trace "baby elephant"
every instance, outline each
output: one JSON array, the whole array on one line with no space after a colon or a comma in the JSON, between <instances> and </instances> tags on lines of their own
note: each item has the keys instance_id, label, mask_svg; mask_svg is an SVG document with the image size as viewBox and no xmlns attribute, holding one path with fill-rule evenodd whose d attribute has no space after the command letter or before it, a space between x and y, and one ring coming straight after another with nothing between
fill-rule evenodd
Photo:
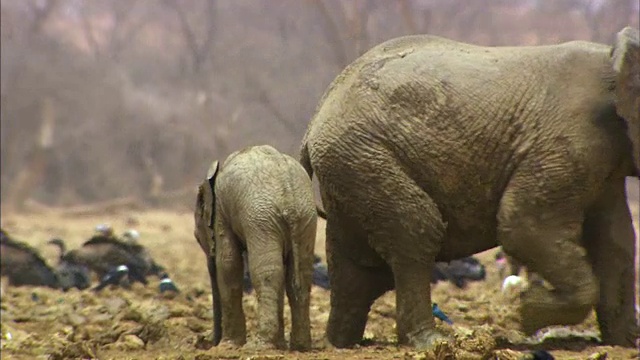
<instances>
[{"instance_id":1,"label":"baby elephant","mask_svg":"<svg viewBox=\"0 0 640 360\"><path fill-rule=\"evenodd\" d=\"M284 329L283 312L285 287L291 310L292 325L289 348L297 350L308 350L311 344L309 312L317 216L311 181L302 166L293 158L279 152L271 146L264 145L251 147L232 153L220 167L217 161L212 163L206 178L199 187L195 212L195 236L207 257L213 297L214 329L213 344L217 345L222 339L238 346L246 343L246 327L242 304L243 288L243 251L247 250L250 275L257 294L258 310L258 327L257 340L250 345L260 348L284 348Z\"/></svg>"}]
</instances>

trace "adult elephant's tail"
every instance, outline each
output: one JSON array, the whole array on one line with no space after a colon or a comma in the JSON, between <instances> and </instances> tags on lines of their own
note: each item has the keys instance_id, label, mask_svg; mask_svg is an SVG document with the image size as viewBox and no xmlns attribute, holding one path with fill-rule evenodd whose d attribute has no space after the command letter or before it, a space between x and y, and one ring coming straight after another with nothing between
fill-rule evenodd
<instances>
[{"instance_id":1,"label":"adult elephant's tail","mask_svg":"<svg viewBox=\"0 0 640 360\"><path fill-rule=\"evenodd\" d=\"M312 169L308 148L308 143L305 136L300 152L299 161L309 176L310 180L314 179L313 178L313 167ZM321 208L316 205L316 209L318 216L326 220L326 214Z\"/></svg>"},{"instance_id":2,"label":"adult elephant's tail","mask_svg":"<svg viewBox=\"0 0 640 360\"><path fill-rule=\"evenodd\" d=\"M303 143L300 152L299 161L309 176L310 179L314 178L313 177L313 170L311 164L308 148L308 144L306 140L304 138Z\"/></svg>"}]
</instances>

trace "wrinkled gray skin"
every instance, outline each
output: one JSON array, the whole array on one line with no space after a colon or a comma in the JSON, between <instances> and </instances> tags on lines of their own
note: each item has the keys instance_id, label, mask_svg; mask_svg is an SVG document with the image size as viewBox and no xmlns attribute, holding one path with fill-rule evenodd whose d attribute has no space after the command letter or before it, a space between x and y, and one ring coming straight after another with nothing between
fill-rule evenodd
<instances>
[{"instance_id":1,"label":"wrinkled gray skin","mask_svg":"<svg viewBox=\"0 0 640 360\"><path fill-rule=\"evenodd\" d=\"M243 249L247 250L250 275L257 294L258 310L258 329L256 342L249 345L257 348L284 347L284 327L283 312L285 287L291 310L292 325L290 339L290 349L307 350L311 345L309 310L313 255L317 222L316 208L310 179L305 171L295 159L267 145L250 147L230 155L220 168L216 160L211 166L207 178L200 187L195 212L195 236L207 256L214 300L214 344L218 344L220 340L243 346L246 341L246 324L242 306L243 284Z\"/></svg>"},{"instance_id":2,"label":"wrinkled gray skin","mask_svg":"<svg viewBox=\"0 0 640 360\"><path fill-rule=\"evenodd\" d=\"M395 287L398 342L428 349L441 335L434 329L429 278L435 261L448 261L502 245L505 252L553 285L554 292L533 283L523 294L520 312L523 329L528 335L548 325L581 323L595 305L603 342L632 347L638 334L634 313L634 233L625 194L625 176L637 176L639 167L638 100L640 96L638 29L624 28L612 46L580 41L538 47L480 47L431 36L408 36L389 41L375 47L351 64L334 80L320 102L303 141L300 160L310 175L317 174L327 218L326 243L331 285L331 311L327 327L327 339L337 347L353 346L361 340L372 301Z\"/></svg>"}]
</instances>

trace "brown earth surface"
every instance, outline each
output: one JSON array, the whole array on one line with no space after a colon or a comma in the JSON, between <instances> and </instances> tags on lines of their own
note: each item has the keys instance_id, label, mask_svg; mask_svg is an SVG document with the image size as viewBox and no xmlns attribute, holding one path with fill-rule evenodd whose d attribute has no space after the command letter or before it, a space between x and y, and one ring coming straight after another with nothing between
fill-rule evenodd
<instances>
[{"instance_id":1,"label":"brown earth surface","mask_svg":"<svg viewBox=\"0 0 640 360\"><path fill-rule=\"evenodd\" d=\"M329 292L319 288L313 288L311 314L314 349L307 353L279 351L258 352L247 349L208 348L207 341L211 334L212 322L209 282L204 257L193 236L193 214L156 211L95 217L70 217L60 213L17 215L3 211L1 225L17 239L25 241L38 248L49 261L54 262L57 252L45 242L53 236L63 237L72 249L86 240L97 223L110 223L119 234L127 228L135 228L141 233L141 243L147 246L156 260L165 266L182 292L173 299L160 297L157 278L151 278L148 286L134 285L133 290L107 289L98 294L87 291L72 290L66 293L42 288L11 288L4 281L1 302L2 359L63 359L88 358L113 359L433 359L518 359L530 349L547 349L558 359L639 359L638 349L601 346L593 339L598 335L594 313L580 326L551 328L543 331L534 338L526 338L518 330L516 308L518 304L517 296L504 296L499 292L500 282L493 261L494 249L480 254L479 258L488 268L488 280L472 284L462 291L447 283L440 283L433 288L433 298L455 323L453 327L438 323L440 329L455 336L456 346L442 345L430 354L395 345L394 312L395 293L390 292L378 300L371 311L363 345L346 351L324 347L323 334L329 311ZM256 305L254 295L248 295L243 299L250 337L255 326ZM320 222L316 252L324 257L324 223ZM631 201L637 234L638 205L637 197ZM290 316L286 307L285 316L288 329Z\"/></svg>"}]
</instances>

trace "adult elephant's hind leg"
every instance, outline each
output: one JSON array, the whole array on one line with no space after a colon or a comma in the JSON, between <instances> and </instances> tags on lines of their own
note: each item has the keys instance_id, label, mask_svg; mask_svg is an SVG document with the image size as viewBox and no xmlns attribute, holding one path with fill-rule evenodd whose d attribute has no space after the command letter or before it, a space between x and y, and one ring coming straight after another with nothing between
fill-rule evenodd
<instances>
[{"instance_id":1,"label":"adult elephant's hind leg","mask_svg":"<svg viewBox=\"0 0 640 360\"><path fill-rule=\"evenodd\" d=\"M445 231L445 225L435 202L407 175L402 167L397 165L393 157L385 158L386 154L378 154L378 160L385 165L377 168L373 171L354 171L347 176L365 186L368 191L353 191L349 196L351 201L361 207L362 216L360 220L367 231L368 242L392 269L396 292L396 316L398 340L400 344L408 344L420 348L430 348L435 341L445 338L436 331L432 310L430 282L435 263L435 258L441 247Z\"/></svg>"},{"instance_id":2,"label":"adult elephant's hind leg","mask_svg":"<svg viewBox=\"0 0 640 360\"><path fill-rule=\"evenodd\" d=\"M625 197L624 177L611 184L609 188L603 193L602 197L588 213L584 225L584 242L593 264L595 273L600 283L600 296L596 309L598 321L603 342L612 345L633 346L640 335L635 316L635 292L638 282L635 278L634 268L635 240L632 221Z\"/></svg>"},{"instance_id":3,"label":"adult elephant's hind leg","mask_svg":"<svg viewBox=\"0 0 640 360\"><path fill-rule=\"evenodd\" d=\"M330 297L331 309L326 332L327 340L334 346L341 348L351 347L359 343L362 339L371 305L380 296L393 288L393 278L390 270L373 250L366 244L366 239L349 232L345 226L349 222L348 215L342 216L335 216L335 212L327 211L328 218L326 232L326 249L331 291ZM360 263L356 263L352 258L363 255L372 259L377 259L378 266L364 266Z\"/></svg>"},{"instance_id":4,"label":"adult elephant's hind leg","mask_svg":"<svg viewBox=\"0 0 640 360\"><path fill-rule=\"evenodd\" d=\"M498 215L498 240L505 252L519 261L531 272L539 274L553 286L553 290L549 290L539 283L533 281L522 294L520 312L523 330L529 336L544 327L552 325L573 325L583 321L597 302L598 294L598 285L585 250L579 243L582 231L583 213L581 206L582 195L574 193L578 187L561 186L563 178L553 178L559 175L572 176L564 174L536 174L536 179L526 176L517 176L513 178L502 198Z\"/></svg>"},{"instance_id":5,"label":"adult elephant's hind leg","mask_svg":"<svg viewBox=\"0 0 640 360\"><path fill-rule=\"evenodd\" d=\"M376 202L369 207L375 210L371 213L372 226L377 226L377 231L371 235L371 241L373 246L391 266L393 272L396 292L396 316L398 340L399 344L408 344L420 349L431 348L436 341L446 339L435 330L435 323L432 313L431 290L431 277L435 264L435 258L440 248L446 229L436 205L429 196L407 177L403 177L399 168L385 176L398 177L385 185L389 186L391 182L394 188L390 194L382 195L387 199L375 197L371 200Z\"/></svg>"}]
</instances>

